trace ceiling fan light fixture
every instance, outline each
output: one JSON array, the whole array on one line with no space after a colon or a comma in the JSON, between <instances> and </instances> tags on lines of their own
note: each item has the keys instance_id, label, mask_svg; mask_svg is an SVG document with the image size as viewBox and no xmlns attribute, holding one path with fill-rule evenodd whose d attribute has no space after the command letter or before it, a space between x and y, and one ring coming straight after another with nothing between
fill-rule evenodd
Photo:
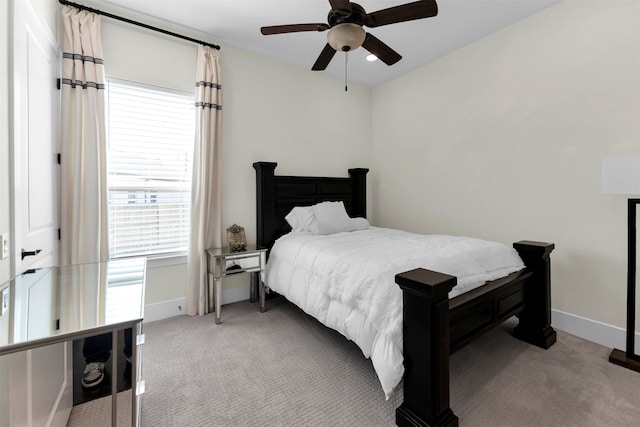
<instances>
[{"instance_id":1,"label":"ceiling fan light fixture","mask_svg":"<svg viewBox=\"0 0 640 427\"><path fill-rule=\"evenodd\" d=\"M349 51L354 50L361 46L365 39L366 35L364 28L356 24L350 23L341 23L328 30L327 37L328 44L337 51Z\"/></svg>"}]
</instances>

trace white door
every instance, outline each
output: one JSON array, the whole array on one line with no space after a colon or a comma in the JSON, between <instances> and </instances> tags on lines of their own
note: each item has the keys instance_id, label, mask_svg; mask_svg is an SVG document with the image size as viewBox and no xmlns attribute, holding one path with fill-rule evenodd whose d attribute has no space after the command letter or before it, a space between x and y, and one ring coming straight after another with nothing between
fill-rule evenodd
<instances>
[{"instance_id":1,"label":"white door","mask_svg":"<svg viewBox=\"0 0 640 427\"><path fill-rule=\"evenodd\" d=\"M12 272L14 276L27 270L56 264L58 260L58 185L58 169L57 162L59 126L59 106L56 80L59 75L59 47L47 26L42 24L27 0L9 0L10 19L13 23L10 51L10 141L12 172L11 200L12 208ZM7 356L10 367L10 421L12 426L65 426L70 413L72 404L72 376L70 343L63 343ZM34 306L25 317L15 318L14 332L28 335L46 333L44 329L55 327L56 305L49 300L58 294L58 284L54 277L39 277L20 290Z\"/></svg>"},{"instance_id":2,"label":"white door","mask_svg":"<svg viewBox=\"0 0 640 427\"><path fill-rule=\"evenodd\" d=\"M12 203L14 212L12 219L14 266L13 277L32 267L53 265L57 262L58 244L57 238L58 218L57 196L58 182L57 154L58 150L58 96L55 82L59 74L58 45L38 19L27 0L14 0L13 82L8 82L13 92L13 131L12 140L13 174Z\"/></svg>"}]
</instances>

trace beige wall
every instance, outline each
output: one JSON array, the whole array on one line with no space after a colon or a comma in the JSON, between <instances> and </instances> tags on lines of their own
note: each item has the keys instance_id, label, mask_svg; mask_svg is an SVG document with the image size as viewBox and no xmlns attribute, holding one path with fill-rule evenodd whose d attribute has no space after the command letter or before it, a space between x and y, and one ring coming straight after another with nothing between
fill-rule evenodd
<instances>
[{"instance_id":1,"label":"beige wall","mask_svg":"<svg viewBox=\"0 0 640 427\"><path fill-rule=\"evenodd\" d=\"M626 197L600 194L600 159L606 155L640 154L640 1L589 1L565 1L372 91L372 183L375 188L373 213L377 224L430 233L462 234L508 242L527 239L555 242L552 302L554 309L613 325L624 326L626 287Z\"/></svg>"},{"instance_id":2,"label":"beige wall","mask_svg":"<svg viewBox=\"0 0 640 427\"><path fill-rule=\"evenodd\" d=\"M223 224L225 228L235 223L244 226L248 241L255 241L255 172L251 164L256 161L274 161L279 163L277 173L325 174L346 176L349 167L368 167L370 156L370 90L353 85L345 95L342 83L321 74L295 68L224 44L221 50L223 93L223 200ZM105 67L107 76L188 91L194 91L196 45L105 18L102 20ZM185 264L149 269L145 303L150 304L185 297ZM225 281L225 288L248 285L247 276Z\"/></svg>"}]
</instances>

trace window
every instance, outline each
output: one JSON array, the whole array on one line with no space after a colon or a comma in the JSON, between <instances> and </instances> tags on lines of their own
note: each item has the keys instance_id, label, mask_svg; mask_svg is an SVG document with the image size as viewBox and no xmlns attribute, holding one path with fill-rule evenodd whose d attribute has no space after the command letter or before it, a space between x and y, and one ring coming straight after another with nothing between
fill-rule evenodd
<instances>
[{"instance_id":1,"label":"window","mask_svg":"<svg viewBox=\"0 0 640 427\"><path fill-rule=\"evenodd\" d=\"M107 86L108 172L108 188L110 253L112 258L142 255L154 255L183 253L187 251L189 238L191 174L195 127L194 108L194 95L117 80L109 79Z\"/></svg>"}]
</instances>

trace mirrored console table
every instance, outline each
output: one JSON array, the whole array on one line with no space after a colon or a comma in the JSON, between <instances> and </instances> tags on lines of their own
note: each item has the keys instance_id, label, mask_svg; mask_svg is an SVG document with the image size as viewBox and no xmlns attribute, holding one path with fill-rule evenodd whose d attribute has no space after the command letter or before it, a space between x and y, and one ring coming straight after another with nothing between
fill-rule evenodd
<instances>
[{"instance_id":1,"label":"mirrored console table","mask_svg":"<svg viewBox=\"0 0 640 427\"><path fill-rule=\"evenodd\" d=\"M111 332L113 339L113 349L117 348L118 332L130 328L134 330L131 362L131 426L138 426L140 415L139 397L144 391L144 381L140 380L141 367L141 346L144 342L142 328L146 267L146 258L131 258L98 263L51 267L29 270L17 277L0 285L0 356ZM116 376L112 374L111 387L112 426L117 426L117 395ZM113 372L117 372L118 351L112 351L111 358Z\"/></svg>"}]
</instances>

